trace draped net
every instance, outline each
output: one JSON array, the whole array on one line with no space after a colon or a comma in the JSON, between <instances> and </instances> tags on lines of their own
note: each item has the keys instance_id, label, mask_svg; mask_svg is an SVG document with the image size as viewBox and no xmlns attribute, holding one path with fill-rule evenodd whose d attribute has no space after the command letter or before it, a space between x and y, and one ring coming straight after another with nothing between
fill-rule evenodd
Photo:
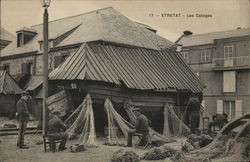
<instances>
[{"instance_id":1,"label":"draped net","mask_svg":"<svg viewBox=\"0 0 250 162\"><path fill-rule=\"evenodd\" d=\"M123 133L124 137L127 137L127 132L133 128L135 127L131 124L132 123L134 124L136 120L136 117L132 110L133 110L133 107L129 107L125 108L125 110L127 114L130 119L130 123L117 113L114 108L110 100L107 98L104 105L106 111L108 116L108 125L109 129L108 134L109 132L108 141L111 143L119 143L120 142L115 131L112 130L115 130L111 128L118 126L122 133ZM164 136L158 133L151 128L149 128L149 133L151 137L152 140L160 140L166 142L170 142L174 141L172 137L168 136Z\"/></svg>"},{"instance_id":2,"label":"draped net","mask_svg":"<svg viewBox=\"0 0 250 162\"><path fill-rule=\"evenodd\" d=\"M66 124L69 128L65 132L69 135L69 139L75 139L75 138L79 141L76 143L81 144L83 144L87 146L97 146L96 135L95 131L94 116L92 105L92 101L90 95L88 94L85 98L83 102L79 106L66 120Z\"/></svg>"}]
</instances>

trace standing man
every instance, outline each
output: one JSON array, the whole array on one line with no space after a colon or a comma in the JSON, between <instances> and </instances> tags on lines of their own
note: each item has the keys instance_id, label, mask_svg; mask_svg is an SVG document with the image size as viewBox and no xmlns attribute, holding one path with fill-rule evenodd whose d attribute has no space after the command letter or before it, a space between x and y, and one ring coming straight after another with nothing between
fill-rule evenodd
<instances>
[{"instance_id":1,"label":"standing man","mask_svg":"<svg viewBox=\"0 0 250 162\"><path fill-rule=\"evenodd\" d=\"M29 147L25 145L24 144L24 137L27 125L27 123L29 120L29 115L27 100L28 102L28 94L26 93L24 93L19 100L16 105L17 109L17 119L19 122L19 129L18 134L17 147L21 148L22 149L28 149Z\"/></svg>"},{"instance_id":2,"label":"standing man","mask_svg":"<svg viewBox=\"0 0 250 162\"><path fill-rule=\"evenodd\" d=\"M127 146L130 147L132 147L132 136L138 134L142 134L142 139L140 143L138 144L141 145L146 145L148 141L149 129L149 124L151 124L151 122L145 115L141 114L141 112L139 108L135 108L133 111L136 117L135 129L131 131L128 132Z\"/></svg>"},{"instance_id":3,"label":"standing man","mask_svg":"<svg viewBox=\"0 0 250 162\"><path fill-rule=\"evenodd\" d=\"M65 133L66 129L66 126L60 118L59 119L60 112L56 111L51 114L51 118L48 123L48 135L47 133L48 138L50 141L59 140L63 140L63 142L61 142L59 146L59 150L61 151L66 149L65 144L66 146L66 141L68 137L69 136ZM55 150L55 146L52 146L52 150Z\"/></svg>"}]
</instances>

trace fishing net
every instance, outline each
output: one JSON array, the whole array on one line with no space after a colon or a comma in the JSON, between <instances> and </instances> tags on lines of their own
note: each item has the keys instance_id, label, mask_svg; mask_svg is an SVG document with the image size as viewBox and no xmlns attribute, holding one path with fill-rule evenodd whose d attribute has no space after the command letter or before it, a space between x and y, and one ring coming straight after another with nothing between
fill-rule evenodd
<instances>
[{"instance_id":1,"label":"fishing net","mask_svg":"<svg viewBox=\"0 0 250 162\"><path fill-rule=\"evenodd\" d=\"M180 136L186 135L190 133L190 129L183 121L183 120L178 117L173 108L173 105L169 104L165 104L164 110L163 115L164 113L164 128L163 135L167 136L171 134L173 135ZM171 127L171 132L170 130Z\"/></svg>"},{"instance_id":2,"label":"fishing net","mask_svg":"<svg viewBox=\"0 0 250 162\"><path fill-rule=\"evenodd\" d=\"M117 131L115 131L118 126L119 130L121 130L123 136L127 138L128 131L132 129L133 127L133 125L132 125L128 122L121 116L115 110L110 100L107 98L104 104L104 107L107 114L108 122L108 143L115 143L120 144L120 142L117 136Z\"/></svg>"},{"instance_id":3,"label":"fishing net","mask_svg":"<svg viewBox=\"0 0 250 162\"><path fill-rule=\"evenodd\" d=\"M225 125L215 138L210 144L200 149L194 151L189 154L188 154L183 157L184 161L201 161L205 159L214 159L218 161L249 161L250 159L250 130L249 132L250 124L250 114L249 114L228 123L226 126Z\"/></svg>"},{"instance_id":4,"label":"fishing net","mask_svg":"<svg viewBox=\"0 0 250 162\"><path fill-rule=\"evenodd\" d=\"M173 142L175 141L173 137L169 136L165 136L158 133L151 128L149 128L149 133L151 137L152 141L161 141L166 143L169 142ZM136 117L132 110L135 108L131 106L128 107L125 107L125 110L127 114L130 119L130 123L135 123L136 119Z\"/></svg>"},{"instance_id":5,"label":"fishing net","mask_svg":"<svg viewBox=\"0 0 250 162\"><path fill-rule=\"evenodd\" d=\"M66 123L69 127L66 132L69 136L69 139L72 139L77 138L78 140L78 144L83 144L90 147L92 146L96 147L97 145L94 120L94 115L92 105L92 101L90 95L88 94L85 98L81 105L75 110L67 120L66 118Z\"/></svg>"}]
</instances>

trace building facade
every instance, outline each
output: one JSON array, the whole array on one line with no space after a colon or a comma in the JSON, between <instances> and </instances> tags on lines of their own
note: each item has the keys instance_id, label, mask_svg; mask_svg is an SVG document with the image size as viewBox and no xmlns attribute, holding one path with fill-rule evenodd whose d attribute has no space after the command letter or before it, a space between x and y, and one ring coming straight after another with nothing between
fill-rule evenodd
<instances>
[{"instance_id":1,"label":"building facade","mask_svg":"<svg viewBox=\"0 0 250 162\"><path fill-rule=\"evenodd\" d=\"M218 32L184 36L182 38L178 43L182 46L181 51L182 56L196 73L206 87L204 91L203 105L210 116L220 113L226 113L230 119L234 119L246 113L250 113L250 28L244 29L239 28L235 30Z\"/></svg>"}]
</instances>

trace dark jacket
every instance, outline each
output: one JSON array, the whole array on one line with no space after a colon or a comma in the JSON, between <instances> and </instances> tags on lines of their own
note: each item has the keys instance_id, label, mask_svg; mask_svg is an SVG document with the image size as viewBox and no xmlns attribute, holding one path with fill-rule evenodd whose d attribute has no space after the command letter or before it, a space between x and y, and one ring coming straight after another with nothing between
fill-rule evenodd
<instances>
[{"instance_id":1,"label":"dark jacket","mask_svg":"<svg viewBox=\"0 0 250 162\"><path fill-rule=\"evenodd\" d=\"M65 125L61 119L57 117L54 117L50 119L48 123L48 132L49 134L56 133L64 132L66 130L66 126Z\"/></svg>"},{"instance_id":2,"label":"dark jacket","mask_svg":"<svg viewBox=\"0 0 250 162\"><path fill-rule=\"evenodd\" d=\"M151 122L145 115L141 114L136 118L136 123L135 128L137 133L148 133L149 131L149 125Z\"/></svg>"},{"instance_id":3,"label":"dark jacket","mask_svg":"<svg viewBox=\"0 0 250 162\"><path fill-rule=\"evenodd\" d=\"M18 113L17 117L19 121L28 121L29 119L29 114L27 102L23 99L22 98L20 99L19 100L16 105L17 109L17 113Z\"/></svg>"}]
</instances>

